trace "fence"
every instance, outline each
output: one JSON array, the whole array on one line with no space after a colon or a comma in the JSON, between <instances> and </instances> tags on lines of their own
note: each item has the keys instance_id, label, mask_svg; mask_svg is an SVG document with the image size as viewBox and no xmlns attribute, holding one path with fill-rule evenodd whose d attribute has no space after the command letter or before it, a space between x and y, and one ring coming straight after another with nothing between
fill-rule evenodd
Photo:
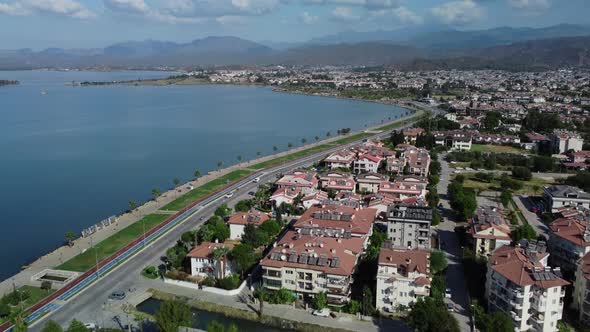
<instances>
[{"instance_id":1,"label":"fence","mask_svg":"<svg viewBox=\"0 0 590 332\"><path fill-rule=\"evenodd\" d=\"M112 216L107 218L92 226L82 230L81 233L82 237L86 237L91 235L98 231L99 231L107 227L116 222L117 218L116 216Z\"/></svg>"}]
</instances>

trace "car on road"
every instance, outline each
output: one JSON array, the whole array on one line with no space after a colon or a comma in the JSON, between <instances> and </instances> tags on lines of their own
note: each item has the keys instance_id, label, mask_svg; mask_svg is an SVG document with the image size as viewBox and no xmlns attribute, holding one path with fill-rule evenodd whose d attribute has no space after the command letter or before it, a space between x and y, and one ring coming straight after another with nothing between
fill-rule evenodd
<instances>
[{"instance_id":1,"label":"car on road","mask_svg":"<svg viewBox=\"0 0 590 332\"><path fill-rule=\"evenodd\" d=\"M451 298L452 296L451 290L450 288L446 288L445 291L445 298Z\"/></svg>"},{"instance_id":2,"label":"car on road","mask_svg":"<svg viewBox=\"0 0 590 332\"><path fill-rule=\"evenodd\" d=\"M260 177L257 177L251 182L256 183L260 182Z\"/></svg>"},{"instance_id":3,"label":"car on road","mask_svg":"<svg viewBox=\"0 0 590 332\"><path fill-rule=\"evenodd\" d=\"M94 331L98 330L99 329L98 325L97 325L93 323L84 323L84 326L88 329Z\"/></svg>"},{"instance_id":4,"label":"car on road","mask_svg":"<svg viewBox=\"0 0 590 332\"><path fill-rule=\"evenodd\" d=\"M326 308L318 310L315 310L311 313L315 316L322 317L329 317L330 315L330 309Z\"/></svg>"},{"instance_id":5,"label":"car on road","mask_svg":"<svg viewBox=\"0 0 590 332\"><path fill-rule=\"evenodd\" d=\"M456 170L463 170L463 168L461 167L455 167Z\"/></svg>"},{"instance_id":6,"label":"car on road","mask_svg":"<svg viewBox=\"0 0 590 332\"><path fill-rule=\"evenodd\" d=\"M248 191L248 195L253 196L257 195L256 194L254 191L250 191L249 193Z\"/></svg>"},{"instance_id":7,"label":"car on road","mask_svg":"<svg viewBox=\"0 0 590 332\"><path fill-rule=\"evenodd\" d=\"M233 192L230 192L226 194L225 197L226 198L232 198L234 194Z\"/></svg>"},{"instance_id":8,"label":"car on road","mask_svg":"<svg viewBox=\"0 0 590 332\"><path fill-rule=\"evenodd\" d=\"M454 306L452 303L446 303L447 310L450 312L454 312L455 311Z\"/></svg>"},{"instance_id":9,"label":"car on road","mask_svg":"<svg viewBox=\"0 0 590 332\"><path fill-rule=\"evenodd\" d=\"M124 291L114 291L109 295L109 299L114 300L121 300L125 299L126 295Z\"/></svg>"},{"instance_id":10,"label":"car on road","mask_svg":"<svg viewBox=\"0 0 590 332\"><path fill-rule=\"evenodd\" d=\"M460 170L456 170L452 172L455 174L458 174L462 172Z\"/></svg>"}]
</instances>

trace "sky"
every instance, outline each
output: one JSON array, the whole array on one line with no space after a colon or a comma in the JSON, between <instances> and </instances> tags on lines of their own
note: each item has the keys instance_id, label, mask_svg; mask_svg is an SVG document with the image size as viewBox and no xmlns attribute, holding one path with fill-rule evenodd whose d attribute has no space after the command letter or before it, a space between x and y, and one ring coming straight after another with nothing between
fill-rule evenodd
<instances>
[{"instance_id":1,"label":"sky","mask_svg":"<svg viewBox=\"0 0 590 332\"><path fill-rule=\"evenodd\" d=\"M0 49L32 48L37 50L49 47L72 48L84 48L103 47L118 42L149 39L184 42L208 36L230 35L257 41L297 42L349 30L362 31L403 29L408 28L473 30L503 26L524 27L541 27L564 23L590 25L589 7L590 0L0 0Z\"/></svg>"}]
</instances>

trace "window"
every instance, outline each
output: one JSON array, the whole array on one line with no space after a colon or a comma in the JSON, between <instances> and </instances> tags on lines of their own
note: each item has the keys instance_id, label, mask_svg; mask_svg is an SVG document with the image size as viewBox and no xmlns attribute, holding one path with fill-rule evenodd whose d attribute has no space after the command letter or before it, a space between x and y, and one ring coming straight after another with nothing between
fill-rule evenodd
<instances>
[{"instance_id":1,"label":"window","mask_svg":"<svg viewBox=\"0 0 590 332\"><path fill-rule=\"evenodd\" d=\"M285 270L285 274L293 275L291 274L295 273L291 270Z\"/></svg>"}]
</instances>

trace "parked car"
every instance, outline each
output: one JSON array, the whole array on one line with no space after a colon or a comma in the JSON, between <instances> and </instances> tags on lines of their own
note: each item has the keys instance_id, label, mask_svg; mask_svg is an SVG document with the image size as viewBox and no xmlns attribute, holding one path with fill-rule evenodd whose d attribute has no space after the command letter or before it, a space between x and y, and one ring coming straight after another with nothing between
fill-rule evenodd
<instances>
[{"instance_id":1,"label":"parked car","mask_svg":"<svg viewBox=\"0 0 590 332\"><path fill-rule=\"evenodd\" d=\"M126 295L124 291L114 291L109 295L109 299L114 300L121 300L125 299Z\"/></svg>"},{"instance_id":2,"label":"parked car","mask_svg":"<svg viewBox=\"0 0 590 332\"><path fill-rule=\"evenodd\" d=\"M232 192L230 192L226 194L225 197L226 198L232 198L234 193Z\"/></svg>"},{"instance_id":3,"label":"parked car","mask_svg":"<svg viewBox=\"0 0 590 332\"><path fill-rule=\"evenodd\" d=\"M258 183L260 181L260 177L256 177L253 181L253 183Z\"/></svg>"},{"instance_id":4,"label":"parked car","mask_svg":"<svg viewBox=\"0 0 590 332\"><path fill-rule=\"evenodd\" d=\"M85 323L84 326L88 329L94 331L99 329L99 328L96 324L92 323Z\"/></svg>"},{"instance_id":5,"label":"parked car","mask_svg":"<svg viewBox=\"0 0 590 332\"><path fill-rule=\"evenodd\" d=\"M248 195L253 196L257 195L256 194L254 191L250 191L249 193L248 191Z\"/></svg>"},{"instance_id":6,"label":"parked car","mask_svg":"<svg viewBox=\"0 0 590 332\"><path fill-rule=\"evenodd\" d=\"M445 291L445 298L451 298L452 296L451 290L450 288L446 288Z\"/></svg>"},{"instance_id":7,"label":"parked car","mask_svg":"<svg viewBox=\"0 0 590 332\"><path fill-rule=\"evenodd\" d=\"M450 312L454 312L454 305L451 303L447 303L446 306L448 311Z\"/></svg>"},{"instance_id":8,"label":"parked car","mask_svg":"<svg viewBox=\"0 0 590 332\"><path fill-rule=\"evenodd\" d=\"M330 309L326 308L318 310L315 310L311 313L315 316L324 317L329 317L330 315Z\"/></svg>"}]
</instances>

